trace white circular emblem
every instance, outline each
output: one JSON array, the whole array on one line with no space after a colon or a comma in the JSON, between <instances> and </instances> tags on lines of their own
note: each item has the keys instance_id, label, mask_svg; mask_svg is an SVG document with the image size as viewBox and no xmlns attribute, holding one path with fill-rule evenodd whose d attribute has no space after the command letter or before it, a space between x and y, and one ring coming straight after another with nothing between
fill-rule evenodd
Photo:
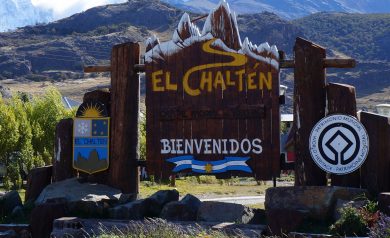
<instances>
[{"instance_id":1,"label":"white circular emblem","mask_svg":"<svg viewBox=\"0 0 390 238\"><path fill-rule=\"evenodd\" d=\"M369 149L369 138L366 130L362 124L354 117L346 115L332 115L322 119L316 124L311 133L309 143L311 156L315 163L323 170L329 173L341 175L351 173L361 167L367 157Z\"/></svg>"}]
</instances>

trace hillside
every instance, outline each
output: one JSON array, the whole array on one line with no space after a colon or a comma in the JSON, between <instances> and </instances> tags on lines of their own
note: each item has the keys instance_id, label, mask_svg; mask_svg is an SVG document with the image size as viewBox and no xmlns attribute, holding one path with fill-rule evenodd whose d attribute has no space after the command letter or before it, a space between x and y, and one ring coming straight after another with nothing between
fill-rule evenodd
<instances>
[{"instance_id":1,"label":"hillside","mask_svg":"<svg viewBox=\"0 0 390 238\"><path fill-rule=\"evenodd\" d=\"M362 60L390 60L390 14L357 14L335 13L318 13L293 21L292 23L303 30L306 37L325 46L339 51Z\"/></svg>"},{"instance_id":2,"label":"hillside","mask_svg":"<svg viewBox=\"0 0 390 238\"><path fill-rule=\"evenodd\" d=\"M320 1L316 0L276 0L229 0L228 2L232 9L241 14L248 14L259 13L265 11L272 12L286 19L295 19L319 12L334 12L357 13L390 13L390 0L324 0ZM161 0L187 11L202 13L207 13L217 5L220 0Z\"/></svg>"},{"instance_id":3,"label":"hillside","mask_svg":"<svg viewBox=\"0 0 390 238\"><path fill-rule=\"evenodd\" d=\"M144 42L150 35L157 34L161 40L170 39L181 17L184 12L158 0L151 0L147 2L139 0L131 0L126 3L97 7L50 24L23 28L16 31L0 34L0 79L15 78L37 81L48 80L60 81L59 80L85 77L82 71L83 65L109 64L111 46L128 41L135 41ZM255 43L267 42L277 45L279 49L285 51L291 58L295 38L299 36L307 38L328 48L328 57L344 55L352 56L358 59L359 63L357 69L347 70L328 70L329 81L349 83L357 87L359 97L366 97L372 94L378 95L386 88L390 88L390 45L386 43L390 41L390 14L356 14L320 13L292 21L287 21L272 13L264 12L260 13L238 16L238 23L242 40L247 36ZM282 70L282 83L290 87L290 96L292 92L292 72L288 70ZM369 103L376 104L390 99L382 97L376 100L365 99ZM190 14L192 20L200 16L196 14ZM202 27L204 19L195 23Z\"/></svg>"}]
</instances>

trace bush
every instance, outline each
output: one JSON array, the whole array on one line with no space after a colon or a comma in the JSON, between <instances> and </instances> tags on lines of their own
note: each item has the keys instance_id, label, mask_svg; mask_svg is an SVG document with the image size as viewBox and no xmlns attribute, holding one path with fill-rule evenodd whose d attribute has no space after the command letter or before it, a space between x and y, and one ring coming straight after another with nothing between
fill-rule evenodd
<instances>
[{"instance_id":1,"label":"bush","mask_svg":"<svg viewBox=\"0 0 390 238\"><path fill-rule=\"evenodd\" d=\"M366 221L365 221L363 216L359 211L357 208L354 208L350 206L341 209L341 218L334 224L330 227L330 230L331 234L341 236L366 236L368 232L368 229Z\"/></svg>"},{"instance_id":2,"label":"bush","mask_svg":"<svg viewBox=\"0 0 390 238\"><path fill-rule=\"evenodd\" d=\"M8 188L21 188L22 180L26 173L33 168L50 164L53 156L54 141L56 125L61 119L74 116L74 111L68 110L64 107L60 93L55 88L51 88L41 97L33 98L25 94L21 93L8 100L3 100L0 96L0 163L7 167L7 174L5 178L6 184Z\"/></svg>"},{"instance_id":3,"label":"bush","mask_svg":"<svg viewBox=\"0 0 390 238\"><path fill-rule=\"evenodd\" d=\"M371 228L370 229L369 237L376 238L390 238L390 217L385 215L381 213L379 217L379 221Z\"/></svg>"}]
</instances>

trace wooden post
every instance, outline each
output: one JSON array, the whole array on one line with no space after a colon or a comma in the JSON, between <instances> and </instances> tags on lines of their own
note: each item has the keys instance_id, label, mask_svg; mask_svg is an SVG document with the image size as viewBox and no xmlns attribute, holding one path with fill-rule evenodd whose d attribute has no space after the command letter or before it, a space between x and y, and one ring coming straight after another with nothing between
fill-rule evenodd
<instances>
[{"instance_id":1,"label":"wooden post","mask_svg":"<svg viewBox=\"0 0 390 238\"><path fill-rule=\"evenodd\" d=\"M139 85L139 76L133 65L139 64L140 52L140 47L138 43L127 43L114 46L112 51L111 66L111 128L109 182L111 186L121 189L125 193L139 194L139 174L137 161L139 157L138 146L138 135L139 99L140 88Z\"/></svg>"},{"instance_id":2,"label":"wooden post","mask_svg":"<svg viewBox=\"0 0 390 238\"><path fill-rule=\"evenodd\" d=\"M326 57L326 50L321 47L301 38L297 38L294 49L295 53L294 88L294 127L296 128L295 141L296 160L295 179L295 184L298 186L308 185L306 186L322 186L327 184L326 173L319 168L312 159L309 149L309 139L311 131L317 122L325 116L326 99L325 82L325 75L324 60Z\"/></svg>"},{"instance_id":3,"label":"wooden post","mask_svg":"<svg viewBox=\"0 0 390 238\"><path fill-rule=\"evenodd\" d=\"M337 114L343 114L352 116L357 117L356 98L355 87L348 85L343 84L329 83L327 86L328 113L328 115ZM359 170L347 175L331 175L331 182L332 186L338 186L353 187L360 188L360 170Z\"/></svg>"},{"instance_id":4,"label":"wooden post","mask_svg":"<svg viewBox=\"0 0 390 238\"><path fill-rule=\"evenodd\" d=\"M70 178L76 177L76 172L73 168L72 154L73 150L73 144L72 140L73 130L73 119L63 119L57 124L55 136L55 152L53 160L53 169L52 182L58 182Z\"/></svg>"},{"instance_id":5,"label":"wooden post","mask_svg":"<svg viewBox=\"0 0 390 238\"><path fill-rule=\"evenodd\" d=\"M390 165L390 118L372 113L362 112L360 114L360 120L367 130L369 137L369 153L367 158L361 169L361 187L367 189L375 196L382 192L390 191L390 172L389 174Z\"/></svg>"}]
</instances>

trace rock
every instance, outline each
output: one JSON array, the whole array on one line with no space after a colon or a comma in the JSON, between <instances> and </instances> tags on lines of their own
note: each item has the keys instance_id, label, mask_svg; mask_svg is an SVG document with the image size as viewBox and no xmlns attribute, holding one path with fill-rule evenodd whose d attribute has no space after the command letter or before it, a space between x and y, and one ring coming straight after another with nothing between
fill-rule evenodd
<instances>
[{"instance_id":1,"label":"rock","mask_svg":"<svg viewBox=\"0 0 390 238\"><path fill-rule=\"evenodd\" d=\"M276 209L282 209L292 211L303 211L308 212L308 216L310 219L321 220L325 220L329 218L333 215L333 209L336 203L337 199L352 200L357 197L368 194L367 190L361 189L341 187L325 187L307 186L305 187L280 187L267 189L265 199L265 209L268 211Z\"/></svg>"},{"instance_id":2,"label":"rock","mask_svg":"<svg viewBox=\"0 0 390 238\"><path fill-rule=\"evenodd\" d=\"M198 221L213 222L234 222L242 224L246 224L250 222L254 216L253 209L244 206L239 204L208 201L204 201L201 205L198 211Z\"/></svg>"},{"instance_id":3,"label":"rock","mask_svg":"<svg viewBox=\"0 0 390 238\"><path fill-rule=\"evenodd\" d=\"M18 206L14 208L11 214L11 217L16 218L23 218L25 215L23 209L23 207L19 206Z\"/></svg>"},{"instance_id":4,"label":"rock","mask_svg":"<svg viewBox=\"0 0 390 238\"><path fill-rule=\"evenodd\" d=\"M51 183L52 172L53 168L52 166L45 166L47 167L36 168L31 170L28 175L27 182L27 186L25 196L25 201L31 201L29 200L35 201L38 197L44 188Z\"/></svg>"},{"instance_id":5,"label":"rock","mask_svg":"<svg viewBox=\"0 0 390 238\"><path fill-rule=\"evenodd\" d=\"M9 231L0 232L0 238L17 238L17 236L16 232L12 230L7 230Z\"/></svg>"},{"instance_id":6,"label":"rock","mask_svg":"<svg viewBox=\"0 0 390 238\"><path fill-rule=\"evenodd\" d=\"M160 190L152 195L148 198L145 200L148 200L149 206L150 206L148 210L147 217L159 217L160 214L163 208L167 203L180 200L179 199L179 192L176 190Z\"/></svg>"},{"instance_id":7,"label":"rock","mask_svg":"<svg viewBox=\"0 0 390 238\"><path fill-rule=\"evenodd\" d=\"M307 216L308 212L306 211L289 210L283 209L273 209L271 210L267 210L266 213L268 226L271 234L279 236L295 230L301 225Z\"/></svg>"},{"instance_id":8,"label":"rock","mask_svg":"<svg viewBox=\"0 0 390 238\"><path fill-rule=\"evenodd\" d=\"M18 192L16 191L11 191L7 193L0 197L0 211L2 215L7 215L11 214L14 209L19 206L23 206L21 199Z\"/></svg>"},{"instance_id":9,"label":"rock","mask_svg":"<svg viewBox=\"0 0 390 238\"><path fill-rule=\"evenodd\" d=\"M32 236L34 238L47 238L50 236L53 226L53 221L58 218L68 216L69 212L66 203L47 203L41 204L36 206L32 211L31 215L30 224Z\"/></svg>"},{"instance_id":10,"label":"rock","mask_svg":"<svg viewBox=\"0 0 390 238\"><path fill-rule=\"evenodd\" d=\"M150 201L146 199L143 199L135 201L122 205L109 209L109 217L115 219L123 219L140 220L146 217L147 216L149 207Z\"/></svg>"},{"instance_id":11,"label":"rock","mask_svg":"<svg viewBox=\"0 0 390 238\"><path fill-rule=\"evenodd\" d=\"M180 201L176 201L167 203L162 210L160 216L161 218L172 221L196 221L197 217L197 213L201 204L201 201L196 197L190 194L188 194Z\"/></svg>"},{"instance_id":12,"label":"rock","mask_svg":"<svg viewBox=\"0 0 390 238\"><path fill-rule=\"evenodd\" d=\"M148 198L135 201L109 209L109 217L116 219L125 219L138 220L142 219L146 217L159 217L161 211L166 204L174 201L178 201L179 197L179 194L177 190L161 190L152 195Z\"/></svg>"},{"instance_id":13,"label":"rock","mask_svg":"<svg viewBox=\"0 0 390 238\"><path fill-rule=\"evenodd\" d=\"M5 87L1 85L0 86L0 96L4 99L8 99L12 98L12 93L10 89L10 88Z\"/></svg>"},{"instance_id":14,"label":"rock","mask_svg":"<svg viewBox=\"0 0 390 238\"><path fill-rule=\"evenodd\" d=\"M384 193L379 194L378 199L378 204L380 211L386 214L386 215L390 216L390 193L388 192Z\"/></svg>"},{"instance_id":15,"label":"rock","mask_svg":"<svg viewBox=\"0 0 390 238\"><path fill-rule=\"evenodd\" d=\"M333 214L333 220L336 221L340 219L341 218L341 214L340 210L343 208L348 207L360 208L366 205L366 201L362 200L355 200L351 201L347 200L338 199L335 206Z\"/></svg>"},{"instance_id":16,"label":"rock","mask_svg":"<svg viewBox=\"0 0 390 238\"><path fill-rule=\"evenodd\" d=\"M45 204L48 200L61 198L65 199L68 203L81 202L110 202L114 203L119 201L122 195L120 190L115 189L105 185L97 184L85 183L81 183L75 178L51 184L45 188L37 199L35 203L36 205Z\"/></svg>"}]
</instances>

